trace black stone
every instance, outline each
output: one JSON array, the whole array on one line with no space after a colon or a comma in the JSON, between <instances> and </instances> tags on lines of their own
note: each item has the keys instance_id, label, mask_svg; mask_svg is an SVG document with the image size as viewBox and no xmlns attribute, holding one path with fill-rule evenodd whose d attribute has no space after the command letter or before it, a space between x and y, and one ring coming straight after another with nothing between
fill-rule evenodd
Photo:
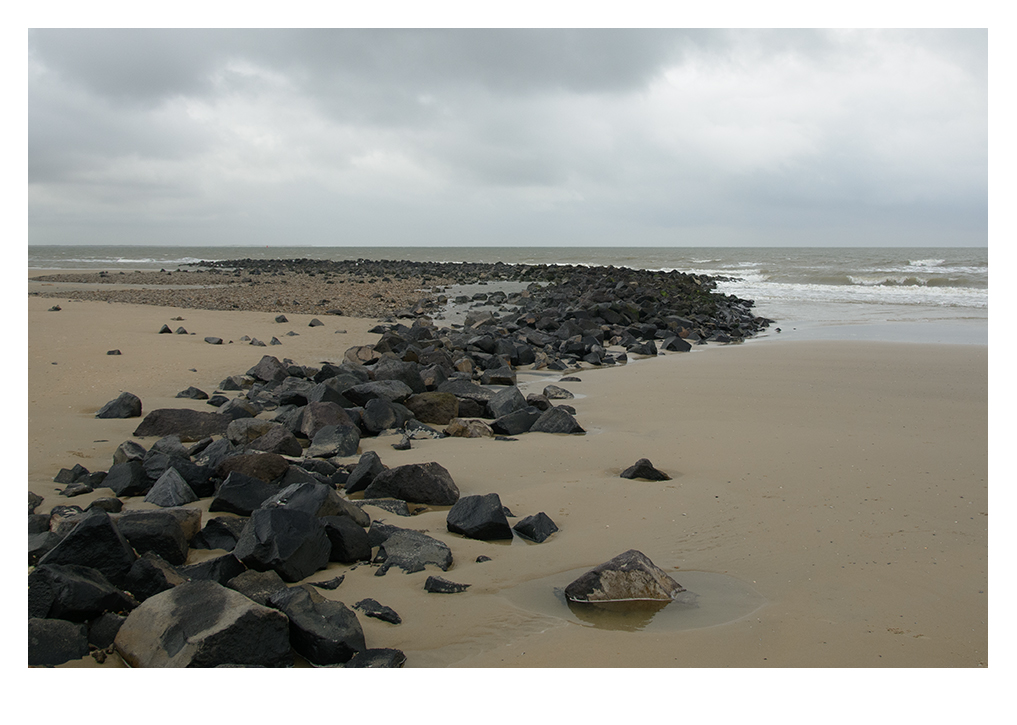
<instances>
[{"instance_id":1,"label":"black stone","mask_svg":"<svg viewBox=\"0 0 1017 725\"><path fill-rule=\"evenodd\" d=\"M622 478L633 479L637 478L655 481L671 480L671 476L655 468L648 459L644 458L638 460L635 464L624 470L620 475Z\"/></svg>"},{"instance_id":2,"label":"black stone","mask_svg":"<svg viewBox=\"0 0 1017 725\"><path fill-rule=\"evenodd\" d=\"M51 666L61 664L87 656L89 651L86 626L82 624L56 619L28 618L28 666Z\"/></svg>"},{"instance_id":3,"label":"black stone","mask_svg":"<svg viewBox=\"0 0 1017 725\"><path fill-rule=\"evenodd\" d=\"M289 618L290 642L296 652L315 665L332 665L348 662L356 652L363 651L366 647L363 631L355 613L342 603L324 598L309 586L300 586L278 592L269 599L270 605L282 611Z\"/></svg>"},{"instance_id":4,"label":"black stone","mask_svg":"<svg viewBox=\"0 0 1017 725\"><path fill-rule=\"evenodd\" d=\"M94 509L85 515L69 533L52 549L39 560L40 565L47 564L75 564L92 567L98 570L115 586L122 585L136 557L135 552L105 511Z\"/></svg>"},{"instance_id":5,"label":"black stone","mask_svg":"<svg viewBox=\"0 0 1017 725\"><path fill-rule=\"evenodd\" d=\"M526 517L517 523L513 528L513 530L526 538L534 541L540 543L544 541L551 535L559 530L552 520L543 512L541 512L535 515Z\"/></svg>"},{"instance_id":6,"label":"black stone","mask_svg":"<svg viewBox=\"0 0 1017 725\"><path fill-rule=\"evenodd\" d=\"M234 550L234 555L248 567L261 571L273 569L286 581L297 582L327 565L331 551L331 544L325 532L325 528L316 517L302 511L279 508L254 510Z\"/></svg>"},{"instance_id":7,"label":"black stone","mask_svg":"<svg viewBox=\"0 0 1017 725\"><path fill-rule=\"evenodd\" d=\"M475 495L462 497L447 513L447 530L475 539L486 540L511 539L513 535L505 514L498 494L493 493L485 495Z\"/></svg>"},{"instance_id":8,"label":"black stone","mask_svg":"<svg viewBox=\"0 0 1017 725\"><path fill-rule=\"evenodd\" d=\"M106 403L95 415L96 418L107 419L120 419L136 417L140 417L142 412L142 404L140 398L132 393L126 392L122 392L117 398Z\"/></svg>"},{"instance_id":9,"label":"black stone","mask_svg":"<svg viewBox=\"0 0 1017 725\"><path fill-rule=\"evenodd\" d=\"M464 592L471 585L452 582L437 576L429 576L425 582L424 589L431 593L451 594Z\"/></svg>"},{"instance_id":10,"label":"black stone","mask_svg":"<svg viewBox=\"0 0 1017 725\"><path fill-rule=\"evenodd\" d=\"M383 605L371 598L366 598L361 600L354 605L354 609L361 611L367 616L375 618L396 625L401 623L401 618L394 610L387 606Z\"/></svg>"}]
</instances>

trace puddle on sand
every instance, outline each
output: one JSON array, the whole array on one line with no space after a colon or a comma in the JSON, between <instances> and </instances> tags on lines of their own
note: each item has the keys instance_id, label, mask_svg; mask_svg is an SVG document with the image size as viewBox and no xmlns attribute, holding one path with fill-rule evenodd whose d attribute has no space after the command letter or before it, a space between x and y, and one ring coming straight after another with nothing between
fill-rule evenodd
<instances>
[{"instance_id":1,"label":"puddle on sand","mask_svg":"<svg viewBox=\"0 0 1017 725\"><path fill-rule=\"evenodd\" d=\"M581 625L604 629L653 632L703 628L727 623L748 615L766 603L766 599L745 582L725 574L699 571L669 572L687 590L669 603L647 602L584 604L568 602L563 593L565 587L589 569L581 568L534 580L502 592L503 596L521 608L564 619Z\"/></svg>"}]
</instances>

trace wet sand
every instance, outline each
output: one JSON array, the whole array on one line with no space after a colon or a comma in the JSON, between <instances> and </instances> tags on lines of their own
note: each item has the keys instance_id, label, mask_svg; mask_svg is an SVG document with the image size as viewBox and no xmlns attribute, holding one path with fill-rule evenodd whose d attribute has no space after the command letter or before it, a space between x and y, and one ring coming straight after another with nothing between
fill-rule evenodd
<instances>
[{"instance_id":1,"label":"wet sand","mask_svg":"<svg viewBox=\"0 0 1017 725\"><path fill-rule=\"evenodd\" d=\"M333 565L311 577L318 582L345 573L343 586L327 595L350 604L369 596L398 611L404 622L396 626L361 616L368 646L402 648L409 667L975 667L987 665L988 622L987 347L849 342L788 342L775 339L724 348L707 345L692 352L579 373L582 383L567 383L586 436L521 435L514 443L480 438L414 442L412 451L394 451L392 436L362 440L362 450L376 450L387 466L436 460L449 470L464 495L497 492L518 518L544 510L562 529L544 544L475 542L446 532L443 509L404 519L370 507L372 518L425 531L451 545L456 564L443 577L472 586L464 595L424 593L423 581L435 571L374 577L374 567ZM307 327L312 315L288 314L290 324L275 323L271 312L224 312L29 297L28 302L28 489L46 497L40 513L59 503L85 504L105 491L65 500L51 480L60 468L80 463L91 470L106 470L117 445L128 438L140 420L96 420L93 412L126 389L142 397L145 412L162 407L210 408L203 402L173 398L190 384L210 392L225 376L244 372L266 353L307 365L340 360L348 347L373 341L374 320L319 316L325 327ZM572 571L591 567L632 547L641 550L690 590L704 588L700 606L716 600L735 620L688 628L670 611L632 629L610 629L583 622L533 581L564 587ZM617 474L643 456L674 477L666 482L626 481ZM266 341L277 335L282 346L207 345L206 334L237 341L244 334ZM559 376L524 372L519 387L537 392ZM163 323L186 328L193 336L156 334Z\"/></svg>"}]
</instances>

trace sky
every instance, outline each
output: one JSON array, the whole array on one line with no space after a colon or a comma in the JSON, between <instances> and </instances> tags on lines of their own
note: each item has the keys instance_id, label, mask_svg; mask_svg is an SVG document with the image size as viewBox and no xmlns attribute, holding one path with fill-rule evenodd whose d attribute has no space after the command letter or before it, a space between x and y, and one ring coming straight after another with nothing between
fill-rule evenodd
<instances>
[{"instance_id":1,"label":"sky","mask_svg":"<svg viewBox=\"0 0 1017 725\"><path fill-rule=\"evenodd\" d=\"M28 244L432 246L986 246L988 242L988 34L987 30L419 30L28 30Z\"/></svg>"}]
</instances>

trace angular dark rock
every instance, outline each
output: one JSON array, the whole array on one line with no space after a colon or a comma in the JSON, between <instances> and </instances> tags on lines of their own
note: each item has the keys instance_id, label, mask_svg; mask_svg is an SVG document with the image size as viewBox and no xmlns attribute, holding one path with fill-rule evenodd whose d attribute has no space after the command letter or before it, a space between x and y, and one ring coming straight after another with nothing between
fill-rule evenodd
<instances>
[{"instance_id":1,"label":"angular dark rock","mask_svg":"<svg viewBox=\"0 0 1017 725\"><path fill-rule=\"evenodd\" d=\"M370 561L372 552L367 533L365 529L354 522L351 518L344 516L325 516L320 518L331 545L330 561L349 564L359 561Z\"/></svg>"},{"instance_id":2,"label":"angular dark rock","mask_svg":"<svg viewBox=\"0 0 1017 725\"><path fill-rule=\"evenodd\" d=\"M571 414L560 406L546 410L530 429L530 432L556 433L571 434L586 433Z\"/></svg>"},{"instance_id":3,"label":"angular dark rock","mask_svg":"<svg viewBox=\"0 0 1017 725\"><path fill-rule=\"evenodd\" d=\"M516 386L510 386L498 392L487 404L489 411L494 418L500 418L509 414L527 407L527 403L525 398Z\"/></svg>"},{"instance_id":4,"label":"angular dark rock","mask_svg":"<svg viewBox=\"0 0 1017 725\"><path fill-rule=\"evenodd\" d=\"M213 336L206 336L204 339L205 342L212 345L221 345L223 342L222 338L217 337Z\"/></svg>"},{"instance_id":5,"label":"angular dark rock","mask_svg":"<svg viewBox=\"0 0 1017 725\"><path fill-rule=\"evenodd\" d=\"M246 567L232 552L208 559L189 565L178 568L179 573L191 580L212 581L224 585L230 580L243 572Z\"/></svg>"},{"instance_id":6,"label":"angular dark rock","mask_svg":"<svg viewBox=\"0 0 1017 725\"><path fill-rule=\"evenodd\" d=\"M345 668L402 668L406 661L406 655L398 649L384 648L365 649L355 654L353 658L345 664Z\"/></svg>"},{"instance_id":7,"label":"angular dark rock","mask_svg":"<svg viewBox=\"0 0 1017 725\"><path fill-rule=\"evenodd\" d=\"M481 384L486 385L516 386L517 381L517 377L515 372L510 366L503 366L498 368L484 371L481 376Z\"/></svg>"},{"instance_id":8,"label":"angular dark rock","mask_svg":"<svg viewBox=\"0 0 1017 725\"><path fill-rule=\"evenodd\" d=\"M310 327L314 327L321 326L325 325L320 320L316 318L312 318L308 325Z\"/></svg>"},{"instance_id":9,"label":"angular dark rock","mask_svg":"<svg viewBox=\"0 0 1017 725\"><path fill-rule=\"evenodd\" d=\"M360 430L356 425L350 424L327 425L320 428L313 437L309 446L306 451L307 457L346 457L356 455L359 449L360 439Z\"/></svg>"},{"instance_id":10,"label":"angular dark rock","mask_svg":"<svg viewBox=\"0 0 1017 725\"><path fill-rule=\"evenodd\" d=\"M128 612L138 604L131 597L115 587L99 572L95 569L78 565L47 565L36 567L28 577L28 609L30 617L52 618L80 622L95 618L105 612Z\"/></svg>"},{"instance_id":11,"label":"angular dark rock","mask_svg":"<svg viewBox=\"0 0 1017 725\"><path fill-rule=\"evenodd\" d=\"M260 605L267 606L270 598L277 593L287 588L286 584L278 574L272 570L261 572L253 570L247 570L229 580L225 586L246 596Z\"/></svg>"},{"instance_id":12,"label":"angular dark rock","mask_svg":"<svg viewBox=\"0 0 1017 725\"><path fill-rule=\"evenodd\" d=\"M448 471L435 461L421 464L410 464L385 470L377 474L372 482L364 491L364 498L395 498L409 502L436 505L453 505L459 498L459 491Z\"/></svg>"},{"instance_id":13,"label":"angular dark rock","mask_svg":"<svg viewBox=\"0 0 1017 725\"><path fill-rule=\"evenodd\" d=\"M59 543L39 560L39 565L52 564L74 564L96 568L115 586L122 586L127 574L136 558L135 552L105 511L94 509L83 517Z\"/></svg>"},{"instance_id":14,"label":"angular dark rock","mask_svg":"<svg viewBox=\"0 0 1017 725\"><path fill-rule=\"evenodd\" d=\"M166 470L153 485L145 497L143 501L163 507L169 507L182 506L197 501L197 497L192 489L177 471L171 467Z\"/></svg>"},{"instance_id":15,"label":"angular dark rock","mask_svg":"<svg viewBox=\"0 0 1017 725\"><path fill-rule=\"evenodd\" d=\"M121 511L123 507L123 503L119 498L111 497L102 497L94 500L86 507L86 511L96 508L100 509L109 513L117 513Z\"/></svg>"},{"instance_id":16,"label":"angular dark rock","mask_svg":"<svg viewBox=\"0 0 1017 725\"><path fill-rule=\"evenodd\" d=\"M133 564L122 587L138 601L142 602L154 595L185 582L187 578L174 567L150 551L136 560Z\"/></svg>"},{"instance_id":17,"label":"angular dark rock","mask_svg":"<svg viewBox=\"0 0 1017 725\"><path fill-rule=\"evenodd\" d=\"M401 623L401 617L394 610L387 606L381 604L374 599L370 598L365 598L356 603L353 608L363 612L367 616L372 617L393 624L397 625Z\"/></svg>"},{"instance_id":18,"label":"angular dark rock","mask_svg":"<svg viewBox=\"0 0 1017 725\"><path fill-rule=\"evenodd\" d=\"M641 600L670 601L685 589L640 552L633 549L625 552L583 574L564 589L566 599L577 602L637 601Z\"/></svg>"},{"instance_id":19,"label":"angular dark rock","mask_svg":"<svg viewBox=\"0 0 1017 725\"><path fill-rule=\"evenodd\" d=\"M32 515L37 507L43 503L44 498L30 491L28 493L28 514Z\"/></svg>"},{"instance_id":20,"label":"angular dark rock","mask_svg":"<svg viewBox=\"0 0 1017 725\"><path fill-rule=\"evenodd\" d=\"M556 385L547 385L543 390L543 395L550 400L563 399L572 399L576 396L568 390Z\"/></svg>"},{"instance_id":21,"label":"angular dark rock","mask_svg":"<svg viewBox=\"0 0 1017 725\"><path fill-rule=\"evenodd\" d=\"M213 667L219 665L257 665L269 667L287 666L292 663L287 618L276 610L259 605L241 594L212 581L191 581L149 598L129 615L116 636L115 647L130 667Z\"/></svg>"},{"instance_id":22,"label":"angular dark rock","mask_svg":"<svg viewBox=\"0 0 1017 725\"><path fill-rule=\"evenodd\" d=\"M224 516L209 519L203 528L189 543L191 548L198 549L219 549L230 552L234 549L246 523L246 518L230 517Z\"/></svg>"},{"instance_id":23,"label":"angular dark rock","mask_svg":"<svg viewBox=\"0 0 1017 725\"><path fill-rule=\"evenodd\" d=\"M135 460L139 461L143 460L147 452L146 449L134 440L127 440L120 444L113 455L113 461L114 465Z\"/></svg>"},{"instance_id":24,"label":"angular dark rock","mask_svg":"<svg viewBox=\"0 0 1017 725\"><path fill-rule=\"evenodd\" d=\"M363 454L355 467L347 479L345 486L345 490L347 494L361 491L367 488L377 475L383 471L384 467L378 454L373 451L368 451Z\"/></svg>"},{"instance_id":25,"label":"angular dark rock","mask_svg":"<svg viewBox=\"0 0 1017 725\"><path fill-rule=\"evenodd\" d=\"M37 533L30 533L28 536L28 565L33 566L37 564L42 557L56 546L61 541L63 537L56 533L47 530Z\"/></svg>"},{"instance_id":26,"label":"angular dark rock","mask_svg":"<svg viewBox=\"0 0 1017 725\"><path fill-rule=\"evenodd\" d=\"M327 566L331 549L331 544L325 532L324 527L316 517L302 511L279 508L254 510L232 554L250 568L262 571L273 569L286 581L296 582Z\"/></svg>"},{"instance_id":27,"label":"angular dark rock","mask_svg":"<svg viewBox=\"0 0 1017 725\"><path fill-rule=\"evenodd\" d=\"M655 468L649 460L645 458L641 458L633 465L623 471L620 475L622 478L631 479L639 478L654 481L671 480L671 476Z\"/></svg>"},{"instance_id":28,"label":"angular dark rock","mask_svg":"<svg viewBox=\"0 0 1017 725\"><path fill-rule=\"evenodd\" d=\"M96 418L107 419L120 419L136 417L140 417L142 412L142 404L140 398L132 393L126 392L122 392L117 398L106 403L95 415Z\"/></svg>"},{"instance_id":29,"label":"angular dark rock","mask_svg":"<svg viewBox=\"0 0 1017 725\"><path fill-rule=\"evenodd\" d=\"M248 516L266 500L278 493L279 489L276 485L234 470L229 473L217 491L209 507L209 512L226 512L236 514L240 516Z\"/></svg>"},{"instance_id":30,"label":"angular dark rock","mask_svg":"<svg viewBox=\"0 0 1017 725\"><path fill-rule=\"evenodd\" d=\"M186 409L158 409L149 413L135 430L133 435L140 437L154 436L161 437L173 434L179 435L182 441L196 441L205 437L224 434L230 419L222 414L197 411Z\"/></svg>"},{"instance_id":31,"label":"angular dark rock","mask_svg":"<svg viewBox=\"0 0 1017 725\"><path fill-rule=\"evenodd\" d=\"M431 593L453 594L463 592L472 585L452 582L441 577L433 576L429 576L425 582L424 589Z\"/></svg>"},{"instance_id":32,"label":"angular dark rock","mask_svg":"<svg viewBox=\"0 0 1017 725\"><path fill-rule=\"evenodd\" d=\"M341 602L325 599L309 585L289 588L270 597L270 605L277 608L289 618L290 641L294 650L314 665L333 665L348 662L355 653L366 649L363 631L356 614Z\"/></svg>"},{"instance_id":33,"label":"angular dark rock","mask_svg":"<svg viewBox=\"0 0 1017 725\"><path fill-rule=\"evenodd\" d=\"M343 396L356 405L363 406L370 400L376 398L382 398L391 402L402 403L415 393L409 386L398 380L380 380L352 386L343 391Z\"/></svg>"},{"instance_id":34,"label":"angular dark rock","mask_svg":"<svg viewBox=\"0 0 1017 725\"><path fill-rule=\"evenodd\" d=\"M264 355L257 364L247 371L247 375L259 380L266 382L276 381L280 382L285 379L288 375L286 368L275 356Z\"/></svg>"},{"instance_id":35,"label":"angular dark rock","mask_svg":"<svg viewBox=\"0 0 1017 725\"><path fill-rule=\"evenodd\" d=\"M184 564L187 558L188 544L183 528L176 517L170 513L154 511L142 511L120 518L117 523L119 530L131 545L137 554L142 555L150 551L158 555L172 565Z\"/></svg>"},{"instance_id":36,"label":"angular dark rock","mask_svg":"<svg viewBox=\"0 0 1017 725\"><path fill-rule=\"evenodd\" d=\"M316 582L311 582L312 585L320 589L330 590L335 590L341 585L345 578L345 575L342 575L326 581Z\"/></svg>"},{"instance_id":37,"label":"angular dark rock","mask_svg":"<svg viewBox=\"0 0 1017 725\"><path fill-rule=\"evenodd\" d=\"M275 429L286 429L279 422L249 417L232 420L227 426L225 434L232 444L236 446L244 446Z\"/></svg>"},{"instance_id":38,"label":"angular dark rock","mask_svg":"<svg viewBox=\"0 0 1017 725\"><path fill-rule=\"evenodd\" d=\"M473 495L460 498L448 512L446 522L448 531L475 539L490 540L511 539L513 535L497 492L485 495Z\"/></svg>"},{"instance_id":39,"label":"angular dark rock","mask_svg":"<svg viewBox=\"0 0 1017 725\"><path fill-rule=\"evenodd\" d=\"M538 543L541 543L554 533L559 530L552 520L543 511L535 515L526 517L517 523L512 529L522 536Z\"/></svg>"},{"instance_id":40,"label":"angular dark rock","mask_svg":"<svg viewBox=\"0 0 1017 725\"><path fill-rule=\"evenodd\" d=\"M89 645L93 646L99 649L105 649L113 645L115 637L127 616L111 612L107 612L89 622L87 636Z\"/></svg>"},{"instance_id":41,"label":"angular dark rock","mask_svg":"<svg viewBox=\"0 0 1017 725\"><path fill-rule=\"evenodd\" d=\"M393 567L398 567L409 573L423 571L427 565L436 566L443 571L447 571L452 564L453 559L451 551L447 545L421 532L392 527L379 546L379 553L375 560L382 564L379 572L383 574ZM372 532L376 529L372 524Z\"/></svg>"},{"instance_id":42,"label":"angular dark rock","mask_svg":"<svg viewBox=\"0 0 1017 725\"><path fill-rule=\"evenodd\" d=\"M180 392L174 397L181 398L185 398L199 400L205 400L209 399L209 395L205 392L194 386L190 386Z\"/></svg>"},{"instance_id":43,"label":"angular dark rock","mask_svg":"<svg viewBox=\"0 0 1017 725\"><path fill-rule=\"evenodd\" d=\"M303 451L301 444L290 431L280 424L279 426L272 428L264 434L250 442L247 447L250 449L293 457L300 456Z\"/></svg>"},{"instance_id":44,"label":"angular dark rock","mask_svg":"<svg viewBox=\"0 0 1017 725\"><path fill-rule=\"evenodd\" d=\"M353 422L345 409L336 403L330 402L310 402L304 408L299 430L305 437L313 439L319 430L327 426L352 426Z\"/></svg>"},{"instance_id":45,"label":"angular dark rock","mask_svg":"<svg viewBox=\"0 0 1017 725\"><path fill-rule=\"evenodd\" d=\"M458 416L459 409L458 399L452 393L436 392L425 392L408 397L404 404L412 412L418 421L439 425L445 425L452 419Z\"/></svg>"},{"instance_id":46,"label":"angular dark rock","mask_svg":"<svg viewBox=\"0 0 1017 725\"><path fill-rule=\"evenodd\" d=\"M283 476L290 465L288 461L280 455L272 453L256 453L229 456L221 461L216 468L216 475L222 479L226 478L234 471L250 477L257 478L265 482L271 482Z\"/></svg>"},{"instance_id":47,"label":"angular dark rock","mask_svg":"<svg viewBox=\"0 0 1017 725\"><path fill-rule=\"evenodd\" d=\"M82 624L56 619L28 618L28 666L51 666L61 664L87 656L89 651L86 626Z\"/></svg>"},{"instance_id":48,"label":"angular dark rock","mask_svg":"<svg viewBox=\"0 0 1017 725\"><path fill-rule=\"evenodd\" d=\"M529 431L541 415L541 411L532 405L500 417L493 421L490 426L493 432L500 435L514 436Z\"/></svg>"}]
</instances>

